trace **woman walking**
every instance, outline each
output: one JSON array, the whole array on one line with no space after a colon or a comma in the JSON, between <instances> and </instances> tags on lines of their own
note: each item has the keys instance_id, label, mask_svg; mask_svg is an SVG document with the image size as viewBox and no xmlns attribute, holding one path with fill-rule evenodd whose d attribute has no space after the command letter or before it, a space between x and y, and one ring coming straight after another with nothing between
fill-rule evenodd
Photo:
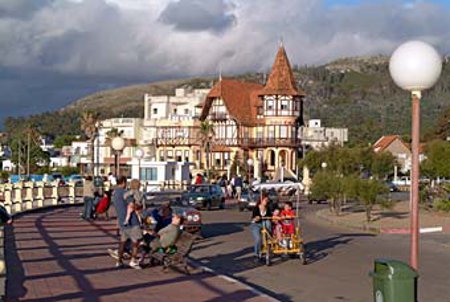
<instances>
[{"instance_id":1,"label":"woman walking","mask_svg":"<svg viewBox=\"0 0 450 302\"><path fill-rule=\"evenodd\" d=\"M265 191L263 191L260 199L257 204L254 208L252 214L252 219L250 227L254 241L254 254L258 261L261 257L261 246L262 242L261 231L263 224L270 233L271 227L271 223L269 219L263 219L272 217L272 211L269 206L269 202L268 193Z\"/></svg>"}]
</instances>

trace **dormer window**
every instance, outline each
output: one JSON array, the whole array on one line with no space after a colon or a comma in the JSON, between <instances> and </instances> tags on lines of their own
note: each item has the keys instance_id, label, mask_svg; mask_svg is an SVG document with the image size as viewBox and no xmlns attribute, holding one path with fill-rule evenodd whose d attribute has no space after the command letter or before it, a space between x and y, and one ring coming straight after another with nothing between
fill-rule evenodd
<instances>
[{"instance_id":1,"label":"dormer window","mask_svg":"<svg viewBox=\"0 0 450 302\"><path fill-rule=\"evenodd\" d=\"M158 114L158 109L157 108L153 108L153 114L156 115Z\"/></svg>"}]
</instances>

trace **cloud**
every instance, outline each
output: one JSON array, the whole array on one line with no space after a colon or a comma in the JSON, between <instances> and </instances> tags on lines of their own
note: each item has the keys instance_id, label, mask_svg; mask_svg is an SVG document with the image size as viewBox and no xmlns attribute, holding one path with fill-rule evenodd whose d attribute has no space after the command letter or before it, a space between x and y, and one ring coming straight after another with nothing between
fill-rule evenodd
<instances>
[{"instance_id":1,"label":"cloud","mask_svg":"<svg viewBox=\"0 0 450 302\"><path fill-rule=\"evenodd\" d=\"M160 16L161 21L167 24L174 25L176 30L187 31L200 31L209 30L218 32L222 32L232 26L236 21L236 17L230 12L231 5L227 4L224 0L211 0L207 1L195 0L180 0L176 2L169 3Z\"/></svg>"},{"instance_id":2,"label":"cloud","mask_svg":"<svg viewBox=\"0 0 450 302\"><path fill-rule=\"evenodd\" d=\"M142 82L158 79L218 74L219 68L226 74L250 71L267 71L272 64L279 40L282 36L292 64L321 64L341 56L388 54L400 43L409 39L420 39L433 43L443 54L450 51L450 29L449 7L434 2L418 1L371 1L348 5L329 5L321 0L57 0L1 0L0 5L0 86L2 90L0 105L8 104L9 113L29 112L22 108L35 108L43 110L56 107L105 85L122 85L133 81ZM28 86L31 80L39 87L40 105L36 106L35 91ZM16 74L13 85L8 85L12 80L7 78L11 73ZM80 77L90 81L79 81Z\"/></svg>"}]
</instances>

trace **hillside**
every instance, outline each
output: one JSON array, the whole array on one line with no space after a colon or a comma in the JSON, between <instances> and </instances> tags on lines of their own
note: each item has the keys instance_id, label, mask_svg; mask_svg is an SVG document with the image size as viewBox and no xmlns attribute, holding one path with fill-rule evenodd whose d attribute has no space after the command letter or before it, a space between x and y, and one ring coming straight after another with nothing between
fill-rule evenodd
<instances>
[{"instance_id":1,"label":"hillside","mask_svg":"<svg viewBox=\"0 0 450 302\"><path fill-rule=\"evenodd\" d=\"M374 57L343 58L322 66L312 67L307 66L294 69L298 84L307 94L304 107L306 118L321 118L327 127L348 127L351 143L368 143L374 141L383 134L399 134L408 136L410 131L410 106L409 95L395 86L388 73L388 58L381 56ZM213 79L209 78L197 78L166 81L131 86L95 93L77 101L57 112L37 115L26 118L8 118L5 123L6 130L13 129L27 121L40 127L42 132L54 136L68 132L72 133L79 131L77 115L81 112L87 110L97 111L105 118L121 115L143 117L143 93L158 94L173 94L176 87L189 86L196 88L210 87ZM421 107L422 111L422 133L429 138L436 134L442 137L450 136L448 124L448 111L450 107L450 73L447 59L441 79L433 89L424 93ZM247 81L262 82L263 74L249 73L235 77ZM53 127L52 124L65 125L65 127ZM55 124L55 118L61 122Z\"/></svg>"}]
</instances>

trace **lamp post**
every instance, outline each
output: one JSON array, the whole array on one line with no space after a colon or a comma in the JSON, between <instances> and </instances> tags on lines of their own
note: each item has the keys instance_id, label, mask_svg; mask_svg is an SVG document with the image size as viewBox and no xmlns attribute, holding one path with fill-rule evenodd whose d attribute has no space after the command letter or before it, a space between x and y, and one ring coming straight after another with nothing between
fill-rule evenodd
<instances>
[{"instance_id":1,"label":"lamp post","mask_svg":"<svg viewBox=\"0 0 450 302\"><path fill-rule=\"evenodd\" d=\"M143 149L139 148L135 150L135 156L137 157L138 161L138 178L140 182L141 180L141 159L144 157L145 153Z\"/></svg>"},{"instance_id":2,"label":"lamp post","mask_svg":"<svg viewBox=\"0 0 450 302\"><path fill-rule=\"evenodd\" d=\"M248 182L250 187L251 181L251 166L252 168L254 161L253 163L253 159L249 158L247 161L248 169Z\"/></svg>"},{"instance_id":3,"label":"lamp post","mask_svg":"<svg viewBox=\"0 0 450 302\"><path fill-rule=\"evenodd\" d=\"M396 84L403 89L411 92L412 100L412 157L411 178L410 201L410 223L411 241L410 264L414 269L418 270L419 238L419 210L418 206L419 200L419 151L420 129L420 105L421 91L432 87L436 82L441 74L442 66L442 59L436 50L428 44L420 41L410 41L401 45L395 50L390 59L389 66L389 70L392 78Z\"/></svg>"},{"instance_id":4,"label":"lamp post","mask_svg":"<svg viewBox=\"0 0 450 302\"><path fill-rule=\"evenodd\" d=\"M116 179L120 174L120 170L119 172L120 166L120 154L123 150L125 146L125 141L122 137L118 136L117 136L113 138L111 142L111 146L114 151L115 155L115 169Z\"/></svg>"}]
</instances>

